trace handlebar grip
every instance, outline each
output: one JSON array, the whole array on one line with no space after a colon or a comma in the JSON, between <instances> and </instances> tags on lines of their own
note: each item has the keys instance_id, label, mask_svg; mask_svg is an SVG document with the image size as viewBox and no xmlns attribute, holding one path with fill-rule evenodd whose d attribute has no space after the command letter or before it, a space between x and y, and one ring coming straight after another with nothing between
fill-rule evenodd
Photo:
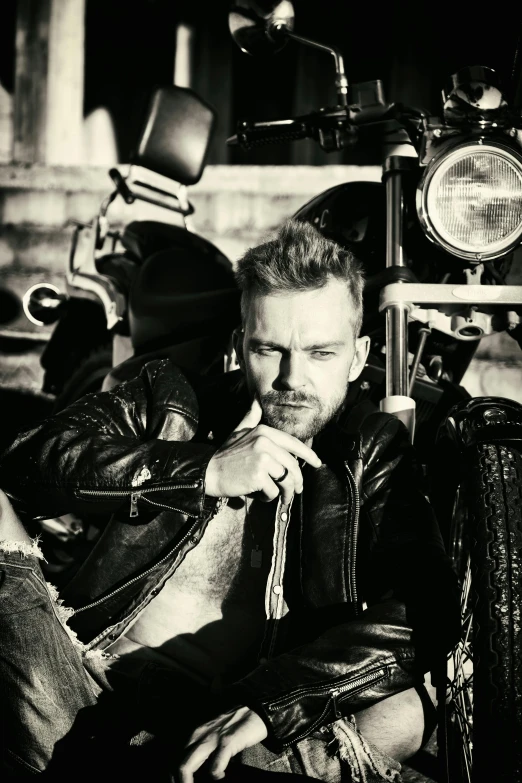
<instances>
[{"instance_id":1,"label":"handlebar grip","mask_svg":"<svg viewBox=\"0 0 522 783\"><path fill-rule=\"evenodd\" d=\"M229 143L235 143L246 149L251 149L262 145L283 143L303 139L311 136L310 131L305 123L293 120L281 121L259 123L243 122L239 124L238 131L235 137L229 140Z\"/></svg>"}]
</instances>

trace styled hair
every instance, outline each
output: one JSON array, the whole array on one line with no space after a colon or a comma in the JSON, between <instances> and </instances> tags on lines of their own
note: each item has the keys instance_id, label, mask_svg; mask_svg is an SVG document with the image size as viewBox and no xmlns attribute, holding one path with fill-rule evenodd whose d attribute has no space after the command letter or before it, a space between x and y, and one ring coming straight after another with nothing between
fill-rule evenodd
<instances>
[{"instance_id":1,"label":"styled hair","mask_svg":"<svg viewBox=\"0 0 522 783\"><path fill-rule=\"evenodd\" d=\"M251 295L301 291L324 287L332 277L345 282L353 303L353 321L355 337L359 334L362 325L364 276L361 262L349 251L325 237L309 223L290 219L282 225L273 239L249 249L237 263L236 280L241 291L241 310L244 323Z\"/></svg>"}]
</instances>

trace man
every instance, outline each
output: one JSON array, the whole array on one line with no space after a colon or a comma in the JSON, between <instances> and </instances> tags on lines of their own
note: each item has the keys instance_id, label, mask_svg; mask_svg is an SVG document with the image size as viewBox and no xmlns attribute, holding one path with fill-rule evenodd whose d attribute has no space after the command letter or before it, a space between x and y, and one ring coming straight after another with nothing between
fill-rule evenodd
<instances>
[{"instance_id":1,"label":"man","mask_svg":"<svg viewBox=\"0 0 522 783\"><path fill-rule=\"evenodd\" d=\"M239 781L283 772L317 780L400 780L400 762L421 747L429 708L422 676L458 638L457 587L402 424L389 415L344 409L348 384L360 376L370 342L360 335L363 278L357 260L306 224L287 222L274 240L248 251L237 267L244 321L235 341L241 371L213 380L186 378L167 361L149 363L138 377L108 392L85 398L44 423L21 434L2 460L2 484L22 514L43 517L95 509L115 512L93 550L61 596L70 616L65 625L63 606L50 600L36 560L37 550L9 505L4 503L0 640L0 675L5 685L4 765L12 772L72 773L109 747L120 774L125 762L117 749L130 744L132 759L148 758L148 777L176 765L181 783L189 783L205 768L215 780L236 774Z\"/></svg>"}]
</instances>

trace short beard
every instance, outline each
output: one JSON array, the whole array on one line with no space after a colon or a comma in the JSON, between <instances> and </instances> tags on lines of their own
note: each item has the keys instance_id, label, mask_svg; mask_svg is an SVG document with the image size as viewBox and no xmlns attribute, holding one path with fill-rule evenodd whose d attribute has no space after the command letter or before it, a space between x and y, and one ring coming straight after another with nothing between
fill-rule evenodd
<instances>
[{"instance_id":1,"label":"short beard","mask_svg":"<svg viewBox=\"0 0 522 783\"><path fill-rule=\"evenodd\" d=\"M297 391L279 391L271 390L263 395L260 400L265 422L269 426L292 435L301 441L305 442L311 439L324 429L328 422L332 420L343 407L345 392L340 398L332 400L325 404L316 396ZM302 403L311 407L304 411L306 420L302 421L303 412L296 408L282 407L286 403Z\"/></svg>"}]
</instances>

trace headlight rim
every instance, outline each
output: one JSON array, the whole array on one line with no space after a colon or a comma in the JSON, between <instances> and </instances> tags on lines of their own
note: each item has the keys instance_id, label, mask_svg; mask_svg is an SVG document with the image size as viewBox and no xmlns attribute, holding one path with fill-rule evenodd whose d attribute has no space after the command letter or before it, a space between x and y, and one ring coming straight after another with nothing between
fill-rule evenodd
<instances>
[{"instance_id":1,"label":"headlight rim","mask_svg":"<svg viewBox=\"0 0 522 783\"><path fill-rule=\"evenodd\" d=\"M426 203L430 182L445 160L451 157L460 150L475 148L485 151L489 150L505 154L501 156L517 163L522 177L522 151L499 140L480 138L460 140L449 146L445 145L443 149L430 160L418 184L416 196L417 215L425 234L431 242L450 254L464 261L478 263L489 261L504 257L514 250L522 241L522 220L514 238L506 245L500 249L485 251L478 253L456 247L442 237L430 218Z\"/></svg>"}]
</instances>

